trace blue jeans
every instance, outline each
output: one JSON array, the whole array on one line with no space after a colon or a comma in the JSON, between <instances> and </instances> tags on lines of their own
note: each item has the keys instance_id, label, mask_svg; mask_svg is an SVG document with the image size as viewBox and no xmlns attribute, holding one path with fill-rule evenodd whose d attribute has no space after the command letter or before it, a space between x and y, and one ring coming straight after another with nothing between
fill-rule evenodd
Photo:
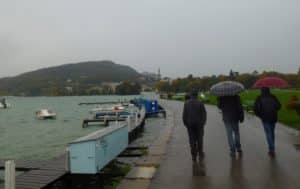
<instances>
[{"instance_id":1,"label":"blue jeans","mask_svg":"<svg viewBox=\"0 0 300 189\"><path fill-rule=\"evenodd\" d=\"M227 134L228 142L230 149L231 152L241 151L240 137L239 128L239 123L237 122L229 122L225 121L226 132Z\"/></svg>"},{"instance_id":2,"label":"blue jeans","mask_svg":"<svg viewBox=\"0 0 300 189\"><path fill-rule=\"evenodd\" d=\"M264 129L268 145L269 149L269 151L274 151L275 149L275 123L265 122L263 122Z\"/></svg>"}]
</instances>

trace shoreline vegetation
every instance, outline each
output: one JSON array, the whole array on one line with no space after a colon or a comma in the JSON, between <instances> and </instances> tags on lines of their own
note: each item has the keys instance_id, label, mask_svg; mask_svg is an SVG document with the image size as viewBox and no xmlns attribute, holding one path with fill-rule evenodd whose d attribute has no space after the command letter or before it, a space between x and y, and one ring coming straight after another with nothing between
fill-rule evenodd
<instances>
[{"instance_id":1,"label":"shoreline vegetation","mask_svg":"<svg viewBox=\"0 0 300 189\"><path fill-rule=\"evenodd\" d=\"M273 89L272 92L279 100L282 105L282 107L278 114L278 121L281 123L285 124L286 126L300 130L300 115L294 110L289 110L287 107L288 103L292 96L296 96L296 97L300 98L300 90L298 89ZM256 98L260 93L260 91L258 90L247 90L240 94L240 95L244 108L244 109L250 113L252 113L253 107L254 102ZM203 103L212 105L216 105L217 99L216 97L206 92L207 93L200 93L199 98ZM179 93L179 94L164 96L164 94L162 98L166 99L184 101L184 97L185 93Z\"/></svg>"},{"instance_id":2,"label":"shoreline vegetation","mask_svg":"<svg viewBox=\"0 0 300 189\"><path fill-rule=\"evenodd\" d=\"M251 113L253 109L254 102L256 98L261 92L252 88L256 81L262 78L269 77L269 76L282 78L284 80L289 84L288 88L282 89L272 89L272 93L277 96L282 105L281 109L278 117L280 122L290 127L300 130L300 70L296 73L290 73L268 72L264 71L260 73L256 70L251 73L241 73L231 70L228 75L215 75L199 77L195 77L191 74L184 78L178 78L174 80L170 81L161 81L157 83L155 87L160 94L164 94L163 96L168 99L179 100L183 100L185 92L190 91L192 89L196 89L199 91L209 91L212 86L217 83L230 80L239 82L244 85L247 90L240 94L242 101L245 110ZM199 97L203 102L209 104L216 105L216 97L211 95L207 92L203 92Z\"/></svg>"}]
</instances>

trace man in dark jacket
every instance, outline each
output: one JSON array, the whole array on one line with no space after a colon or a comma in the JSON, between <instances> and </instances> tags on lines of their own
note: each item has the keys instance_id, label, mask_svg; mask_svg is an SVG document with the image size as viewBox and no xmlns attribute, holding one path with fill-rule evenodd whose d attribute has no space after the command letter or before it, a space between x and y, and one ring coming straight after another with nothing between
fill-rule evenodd
<instances>
[{"instance_id":1,"label":"man in dark jacket","mask_svg":"<svg viewBox=\"0 0 300 189\"><path fill-rule=\"evenodd\" d=\"M222 112L224 124L225 124L228 141L228 142L230 149L230 153L231 157L235 157L235 155L236 151L240 156L242 155L242 151L240 142L239 123L244 121L244 113L240 98L238 95L234 95L236 96L227 96L219 97L218 100L218 108L220 108Z\"/></svg>"},{"instance_id":2,"label":"man in dark jacket","mask_svg":"<svg viewBox=\"0 0 300 189\"><path fill-rule=\"evenodd\" d=\"M204 105L197 99L198 95L198 93L196 90L192 90L191 94L190 95L190 99L187 100L184 105L183 114L183 120L184 124L187 129L188 132L191 151L192 159L195 163L198 154L200 162L204 157L203 146L203 144L204 126L206 122L206 111Z\"/></svg>"},{"instance_id":3,"label":"man in dark jacket","mask_svg":"<svg viewBox=\"0 0 300 189\"><path fill-rule=\"evenodd\" d=\"M261 91L261 95L257 97L256 102L255 100L254 110L255 114L261 119L263 124L269 149L268 155L269 153L270 157L275 157L275 125L277 121L277 114L281 107L280 103L276 97L270 93L270 89L268 88L262 88Z\"/></svg>"}]
</instances>

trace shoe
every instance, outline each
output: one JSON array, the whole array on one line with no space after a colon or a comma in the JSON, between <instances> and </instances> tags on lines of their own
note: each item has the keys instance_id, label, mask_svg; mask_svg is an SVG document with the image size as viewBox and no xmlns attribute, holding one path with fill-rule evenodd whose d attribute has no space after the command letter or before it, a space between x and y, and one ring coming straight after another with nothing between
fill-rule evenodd
<instances>
[{"instance_id":1,"label":"shoe","mask_svg":"<svg viewBox=\"0 0 300 189\"><path fill-rule=\"evenodd\" d=\"M276 157L275 151L269 151L268 154L270 157L271 158L275 158L275 155Z\"/></svg>"},{"instance_id":2,"label":"shoe","mask_svg":"<svg viewBox=\"0 0 300 189\"><path fill-rule=\"evenodd\" d=\"M242 157L243 155L243 151L242 150L238 150L237 152L239 157Z\"/></svg>"},{"instance_id":3,"label":"shoe","mask_svg":"<svg viewBox=\"0 0 300 189\"><path fill-rule=\"evenodd\" d=\"M232 151L231 150L230 155L233 159L234 157L235 159L236 155L234 151Z\"/></svg>"},{"instance_id":4,"label":"shoe","mask_svg":"<svg viewBox=\"0 0 300 189\"><path fill-rule=\"evenodd\" d=\"M205 153L204 152L200 152L202 153L199 153L199 162L203 161L205 157Z\"/></svg>"}]
</instances>

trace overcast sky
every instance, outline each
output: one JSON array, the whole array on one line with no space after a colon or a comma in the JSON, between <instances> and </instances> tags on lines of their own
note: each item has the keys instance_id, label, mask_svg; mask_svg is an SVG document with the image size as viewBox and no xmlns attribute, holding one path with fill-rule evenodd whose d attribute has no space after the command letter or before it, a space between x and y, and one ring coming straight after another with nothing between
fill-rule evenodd
<instances>
[{"instance_id":1,"label":"overcast sky","mask_svg":"<svg viewBox=\"0 0 300 189\"><path fill-rule=\"evenodd\" d=\"M68 63L90 60L111 60L119 64L129 65L139 71L147 71L156 72L159 66L163 76L179 77L191 74L199 76L226 73L231 69L241 72L251 72L255 70L272 70L296 73L300 64L300 0L294 0L137 0L0 0L0 77L11 76L36 69Z\"/></svg>"}]
</instances>

